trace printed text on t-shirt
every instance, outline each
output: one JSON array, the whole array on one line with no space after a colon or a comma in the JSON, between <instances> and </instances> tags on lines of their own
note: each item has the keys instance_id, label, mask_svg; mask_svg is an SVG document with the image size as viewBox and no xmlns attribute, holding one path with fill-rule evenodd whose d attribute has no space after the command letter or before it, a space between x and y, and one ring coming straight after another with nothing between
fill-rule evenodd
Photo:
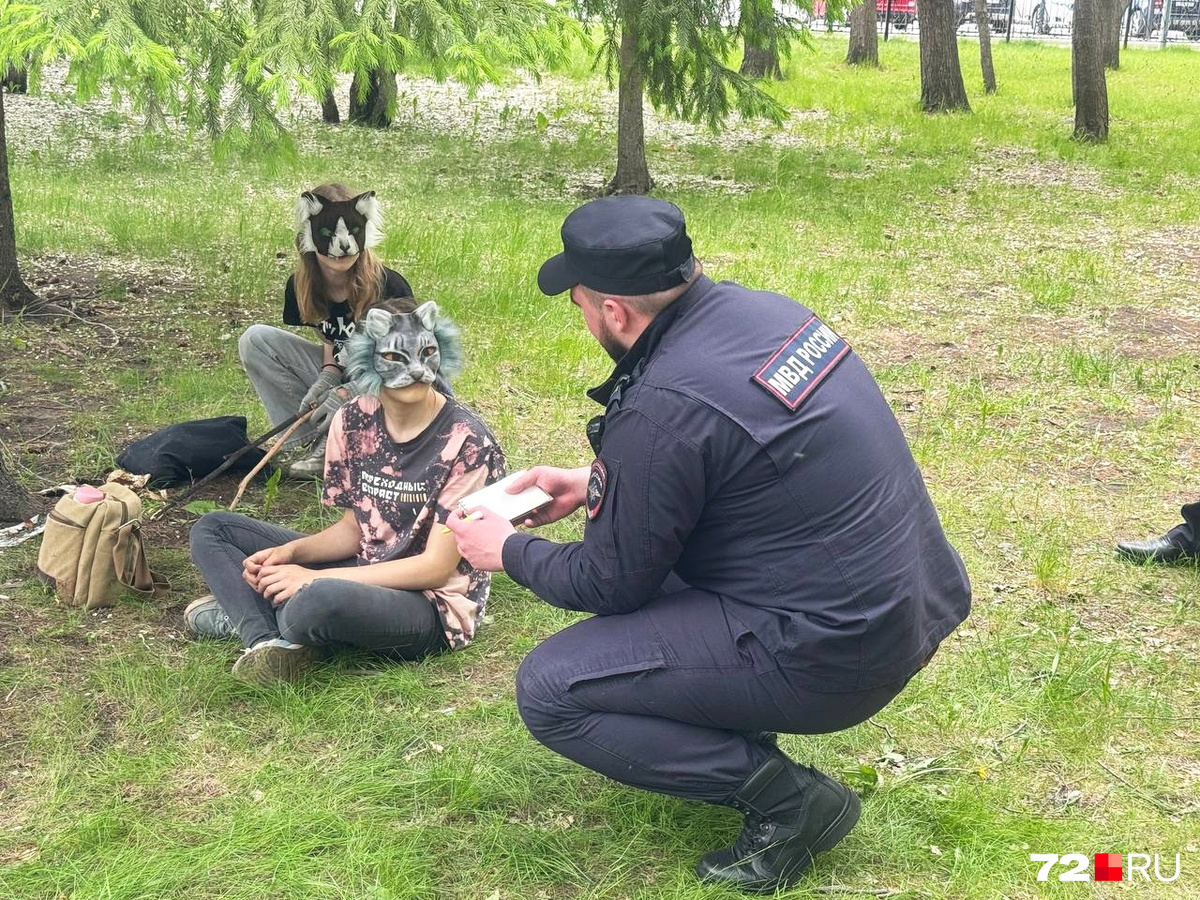
<instances>
[{"instance_id":1,"label":"printed text on t-shirt","mask_svg":"<svg viewBox=\"0 0 1200 900\"><path fill-rule=\"evenodd\" d=\"M363 494L382 500L404 503L423 504L428 500L427 485L423 482L406 481L375 473L365 471L360 473L361 490Z\"/></svg>"}]
</instances>

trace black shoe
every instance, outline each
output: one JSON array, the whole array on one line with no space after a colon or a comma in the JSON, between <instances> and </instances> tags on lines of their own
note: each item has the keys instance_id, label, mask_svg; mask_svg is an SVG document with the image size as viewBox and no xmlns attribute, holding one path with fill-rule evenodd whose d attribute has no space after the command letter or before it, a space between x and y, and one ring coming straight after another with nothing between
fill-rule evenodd
<instances>
[{"instance_id":1,"label":"black shoe","mask_svg":"<svg viewBox=\"0 0 1200 900\"><path fill-rule=\"evenodd\" d=\"M1163 536L1140 541L1119 542L1117 546L1117 553L1124 558L1137 563L1150 563L1196 562L1200 554L1191 537L1191 526L1184 524L1176 527Z\"/></svg>"},{"instance_id":2,"label":"black shoe","mask_svg":"<svg viewBox=\"0 0 1200 900\"><path fill-rule=\"evenodd\" d=\"M696 872L701 881L725 884L748 892L769 893L789 886L801 877L811 864L815 854L832 848L855 826L860 814L860 800L852 790L813 769L799 765L776 751L738 790L730 804L745 814L743 830L732 846L710 852L698 862Z\"/></svg>"}]
</instances>

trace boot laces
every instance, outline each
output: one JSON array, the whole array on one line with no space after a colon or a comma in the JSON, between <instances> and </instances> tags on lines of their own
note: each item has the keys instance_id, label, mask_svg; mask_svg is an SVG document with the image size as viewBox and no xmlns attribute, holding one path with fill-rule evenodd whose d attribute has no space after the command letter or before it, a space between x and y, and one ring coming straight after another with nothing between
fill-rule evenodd
<instances>
[{"instance_id":1,"label":"boot laces","mask_svg":"<svg viewBox=\"0 0 1200 900\"><path fill-rule=\"evenodd\" d=\"M756 813L748 813L746 818L743 829L734 842L733 849L735 859L742 859L759 853L768 846L768 839L772 829L772 822L767 818Z\"/></svg>"}]
</instances>

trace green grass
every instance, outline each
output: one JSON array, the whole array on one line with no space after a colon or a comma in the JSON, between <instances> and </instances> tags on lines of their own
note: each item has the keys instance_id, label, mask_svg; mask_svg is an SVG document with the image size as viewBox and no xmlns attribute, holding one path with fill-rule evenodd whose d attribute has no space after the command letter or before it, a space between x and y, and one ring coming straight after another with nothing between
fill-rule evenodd
<instances>
[{"instance_id":1,"label":"green grass","mask_svg":"<svg viewBox=\"0 0 1200 900\"><path fill-rule=\"evenodd\" d=\"M733 145L687 130L650 141L650 168L683 209L709 274L791 294L828 318L868 362L902 423L975 588L975 613L919 678L873 722L839 734L783 740L795 756L855 779L868 795L862 824L790 895L818 897L824 885L938 898L1118 896L1120 886L1037 884L1029 853L1145 852L1184 856L1179 882L1137 887L1139 896L1195 896L1200 877L1200 637L1196 570L1131 567L1112 558L1114 540L1165 531L1181 503L1196 499L1200 318L1200 174L1192 51L1127 51L1109 83L1113 138L1101 148L1071 142L1067 49L1019 42L995 47L1000 93L982 96L973 44L961 44L973 115L927 117L918 111L916 43L885 44L881 71L846 70L843 38L819 36L771 90L797 113L784 132ZM255 693L230 680L231 648L184 640L178 612L202 588L177 537L151 538L151 560L176 586L164 604L129 601L92 615L54 606L32 578L33 548L0 555L0 682L0 898L627 898L729 897L693 883L693 859L735 833L733 813L626 790L549 753L524 733L512 699L513 672L536 642L575 620L498 577L488 626L469 650L418 666L379 666L361 657L342 659L299 687ZM102 259L98 319L119 329L119 346L103 328L16 325L0 337L0 378L15 388L0 411L7 456L30 487L103 471L128 438L183 418L246 412L254 432L267 424L237 364L236 335L252 321L276 322L290 257L290 202L299 188L336 176L379 192L390 224L381 255L461 322L472 363L458 387L491 421L514 464L587 462L585 389L605 377L607 362L568 303L538 296L533 277L577 198L574 175L608 172L615 143L583 64L574 62L564 97L540 110L511 110L499 135L443 136L418 123L377 134L304 125L295 155L211 161L203 147L161 138L126 141L114 117L14 149L13 179L22 253ZM312 488L284 486L275 514L310 530L324 521ZM536 111L553 124L581 114L571 141L536 127ZM45 401L68 409L37 427L28 407ZM59 420L44 454L27 444ZM564 539L580 533L575 520L552 531ZM160 291L146 272L170 273Z\"/></svg>"}]
</instances>

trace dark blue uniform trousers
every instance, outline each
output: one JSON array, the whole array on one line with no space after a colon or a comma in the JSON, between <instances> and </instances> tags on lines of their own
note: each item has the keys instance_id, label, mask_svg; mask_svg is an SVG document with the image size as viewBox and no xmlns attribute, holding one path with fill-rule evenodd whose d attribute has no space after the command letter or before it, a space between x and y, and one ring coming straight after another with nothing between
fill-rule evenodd
<instances>
[{"instance_id":1,"label":"dark blue uniform trousers","mask_svg":"<svg viewBox=\"0 0 1200 900\"><path fill-rule=\"evenodd\" d=\"M547 639L526 657L516 677L519 713L535 738L552 750L622 783L665 794L722 804L768 759L771 750L753 737L755 732L772 731L801 734L827 733L853 727L878 712L900 692L907 680L860 692L822 693L797 686L756 638L728 619L718 596L691 587L661 596L632 613L594 617L573 625Z\"/></svg>"}]
</instances>

